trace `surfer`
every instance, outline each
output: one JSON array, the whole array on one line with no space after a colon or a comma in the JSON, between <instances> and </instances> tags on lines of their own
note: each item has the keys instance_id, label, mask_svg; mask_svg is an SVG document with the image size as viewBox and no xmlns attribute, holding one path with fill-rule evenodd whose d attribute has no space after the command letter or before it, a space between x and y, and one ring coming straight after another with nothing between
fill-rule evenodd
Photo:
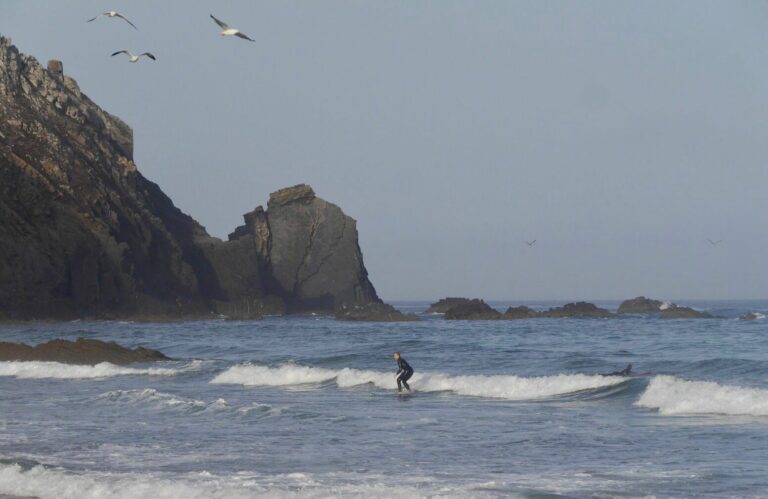
<instances>
[{"instance_id":1,"label":"surfer","mask_svg":"<svg viewBox=\"0 0 768 499\"><path fill-rule=\"evenodd\" d=\"M401 392L403 387L410 392L410 388L407 382L408 378L409 380L413 374L413 369L406 360L402 358L400 352L395 352L393 357L397 362L398 366L398 370L395 376L397 382L398 388L398 392Z\"/></svg>"},{"instance_id":2,"label":"surfer","mask_svg":"<svg viewBox=\"0 0 768 499\"><path fill-rule=\"evenodd\" d=\"M626 368L620 371L617 371L609 373L601 373L602 376L630 376L632 373L632 363L628 364Z\"/></svg>"}]
</instances>

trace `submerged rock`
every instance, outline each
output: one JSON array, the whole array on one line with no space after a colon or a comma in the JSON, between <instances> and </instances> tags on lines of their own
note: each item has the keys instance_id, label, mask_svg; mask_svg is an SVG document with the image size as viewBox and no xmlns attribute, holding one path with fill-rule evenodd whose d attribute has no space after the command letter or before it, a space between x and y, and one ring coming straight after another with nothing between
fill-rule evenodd
<instances>
[{"instance_id":1,"label":"submerged rock","mask_svg":"<svg viewBox=\"0 0 768 499\"><path fill-rule=\"evenodd\" d=\"M759 316L758 314L753 312L749 312L741 315L738 318L738 320L743 320L747 321L756 320L760 318L760 314Z\"/></svg>"},{"instance_id":2,"label":"submerged rock","mask_svg":"<svg viewBox=\"0 0 768 499\"><path fill-rule=\"evenodd\" d=\"M661 311L660 317L663 319L680 319L703 318L713 318L715 317L706 312L698 311L689 307L679 306L675 305Z\"/></svg>"},{"instance_id":3,"label":"submerged rock","mask_svg":"<svg viewBox=\"0 0 768 499\"><path fill-rule=\"evenodd\" d=\"M569 303L563 306L549 309L538 314L539 317L558 318L584 317L603 318L614 317L615 314L605 309L597 307L596 305L586 302L576 302L574 303Z\"/></svg>"},{"instance_id":4,"label":"submerged rock","mask_svg":"<svg viewBox=\"0 0 768 499\"><path fill-rule=\"evenodd\" d=\"M389 304L381 303L366 303L368 304L343 305L337 309L335 316L336 320L351 321L394 322L411 321L418 321L419 319L415 314L404 314Z\"/></svg>"},{"instance_id":5,"label":"submerged rock","mask_svg":"<svg viewBox=\"0 0 768 499\"><path fill-rule=\"evenodd\" d=\"M446 297L448 298L443 298L434 303L432 303L426 312L430 314L437 313L445 313L448 309L457 305L464 304L471 302L471 300L467 298L457 297Z\"/></svg>"},{"instance_id":6,"label":"submerged rock","mask_svg":"<svg viewBox=\"0 0 768 499\"><path fill-rule=\"evenodd\" d=\"M497 320L501 318L501 313L489 306L482 299L473 299L457 303L447 309L445 312L444 318L448 320Z\"/></svg>"},{"instance_id":7,"label":"submerged rock","mask_svg":"<svg viewBox=\"0 0 768 499\"><path fill-rule=\"evenodd\" d=\"M644 314L657 313L661 311L663 304L661 301L641 296L623 301L620 305L617 312L620 314Z\"/></svg>"},{"instance_id":8,"label":"submerged rock","mask_svg":"<svg viewBox=\"0 0 768 499\"><path fill-rule=\"evenodd\" d=\"M539 313L536 311L526 306L520 306L516 307L509 307L504 313L502 317L504 319L510 320L525 319L529 319L539 317Z\"/></svg>"},{"instance_id":9,"label":"submerged rock","mask_svg":"<svg viewBox=\"0 0 768 499\"><path fill-rule=\"evenodd\" d=\"M140 347L133 349L123 347L113 342L104 342L99 340L79 338L74 342L58 338L36 346L31 346L21 343L0 342L0 361L48 361L72 364L88 364L93 365L104 362L121 365L137 362L171 360L159 351Z\"/></svg>"}]
</instances>

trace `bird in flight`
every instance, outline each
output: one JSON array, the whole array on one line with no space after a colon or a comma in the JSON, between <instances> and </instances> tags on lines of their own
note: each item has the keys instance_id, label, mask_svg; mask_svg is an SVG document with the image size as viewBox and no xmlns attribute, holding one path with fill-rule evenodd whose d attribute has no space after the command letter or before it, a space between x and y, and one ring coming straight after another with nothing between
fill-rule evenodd
<instances>
[{"instance_id":1,"label":"bird in flight","mask_svg":"<svg viewBox=\"0 0 768 499\"><path fill-rule=\"evenodd\" d=\"M226 23L218 19L211 14L210 16L214 21L222 30L220 34L223 36L235 36L254 42L256 41L252 39L238 29L229 27Z\"/></svg>"},{"instance_id":2,"label":"bird in flight","mask_svg":"<svg viewBox=\"0 0 768 499\"><path fill-rule=\"evenodd\" d=\"M723 242L722 238L718 240L714 240L707 238L707 241L713 246L715 246Z\"/></svg>"},{"instance_id":3,"label":"bird in flight","mask_svg":"<svg viewBox=\"0 0 768 499\"><path fill-rule=\"evenodd\" d=\"M537 240L535 239L531 241L524 241L529 247L534 245L535 244Z\"/></svg>"},{"instance_id":4,"label":"bird in flight","mask_svg":"<svg viewBox=\"0 0 768 499\"><path fill-rule=\"evenodd\" d=\"M139 61L140 57L145 56L153 60L156 60L156 57L152 54L148 52L143 53L138 55L133 54L127 50L120 50L110 55L114 57L119 54L127 54L129 62L134 63Z\"/></svg>"},{"instance_id":5,"label":"bird in flight","mask_svg":"<svg viewBox=\"0 0 768 499\"><path fill-rule=\"evenodd\" d=\"M115 11L107 11L93 18L88 20L87 22L92 22L100 17L105 16L112 18L116 17L122 19L129 24L135 29L138 29L131 21L121 14Z\"/></svg>"}]
</instances>

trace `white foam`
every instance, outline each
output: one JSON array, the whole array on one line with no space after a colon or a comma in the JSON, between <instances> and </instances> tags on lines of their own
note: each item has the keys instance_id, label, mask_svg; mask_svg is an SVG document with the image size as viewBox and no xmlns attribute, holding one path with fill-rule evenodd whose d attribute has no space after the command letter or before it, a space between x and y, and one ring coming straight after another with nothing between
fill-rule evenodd
<instances>
[{"instance_id":1,"label":"white foam","mask_svg":"<svg viewBox=\"0 0 768 499\"><path fill-rule=\"evenodd\" d=\"M672 302L668 301L664 301L659 307L659 310L666 310L670 308L674 307L674 305Z\"/></svg>"},{"instance_id":2,"label":"white foam","mask_svg":"<svg viewBox=\"0 0 768 499\"><path fill-rule=\"evenodd\" d=\"M182 398L150 388L130 390L115 390L102 394L99 398L112 402L131 405L140 404L144 404L155 405L163 407L199 410L215 405L218 401L209 404L201 400ZM226 405L225 400L222 405Z\"/></svg>"},{"instance_id":3,"label":"white foam","mask_svg":"<svg viewBox=\"0 0 768 499\"><path fill-rule=\"evenodd\" d=\"M714 382L694 381L683 380L672 376L655 376L637 402L636 406L658 409L660 414L666 415L689 414L712 414L735 415L768 416L768 390L727 385L722 385Z\"/></svg>"},{"instance_id":4,"label":"white foam","mask_svg":"<svg viewBox=\"0 0 768 499\"><path fill-rule=\"evenodd\" d=\"M45 378L64 379L95 379L126 375L172 376L194 368L200 364L196 361L181 369L165 368L132 368L120 366L105 362L94 365L77 365L43 361L9 361L0 363L0 376L10 376L22 379L41 379Z\"/></svg>"},{"instance_id":5,"label":"white foam","mask_svg":"<svg viewBox=\"0 0 768 499\"><path fill-rule=\"evenodd\" d=\"M416 373L409 382L414 391L427 392L450 391L461 395L516 400L541 399L619 384L625 382L625 378L574 374L564 374L540 377L523 377L511 375L489 375L453 376L440 373ZM316 384L332 380L340 387L346 388L368 384L385 389L396 389L396 384L393 373L344 368L339 370L285 364L275 368L249 364L243 364L232 367L215 377L211 382L215 384L240 384L246 386L276 386L280 387L305 384Z\"/></svg>"},{"instance_id":6,"label":"white foam","mask_svg":"<svg viewBox=\"0 0 768 499\"><path fill-rule=\"evenodd\" d=\"M27 471L16 465L0 465L0 495L30 496L47 499L145 499L149 497L159 499L225 499L266 498L384 497L389 498L436 497L466 497L468 492L460 487L448 487L428 479L410 483L409 478L403 478L398 484L386 483L381 476L318 476L302 473L294 473L278 475L254 475L244 473L226 476L219 476L204 472L172 477L142 473L100 473L90 472L78 474L37 466ZM486 495L474 493L477 498Z\"/></svg>"}]
</instances>

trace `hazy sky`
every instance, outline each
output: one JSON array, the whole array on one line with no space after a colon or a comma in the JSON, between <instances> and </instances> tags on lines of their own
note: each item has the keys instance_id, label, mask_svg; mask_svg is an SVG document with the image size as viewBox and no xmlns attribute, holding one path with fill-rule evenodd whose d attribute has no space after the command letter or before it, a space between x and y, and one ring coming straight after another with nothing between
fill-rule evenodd
<instances>
[{"instance_id":1,"label":"hazy sky","mask_svg":"<svg viewBox=\"0 0 768 499\"><path fill-rule=\"evenodd\" d=\"M92 100L133 126L137 167L214 235L222 238L242 222L242 214L267 201L269 192L304 181L357 220L365 262L375 286L384 299L432 299L447 295L479 296L488 299L580 299L623 298L643 294L661 298L767 298L768 289L768 3L764 1L393 0L131 1L0 0L0 34L11 37L20 50L44 61L56 57ZM209 12L243 30L258 42L220 37ZM131 64L108 54L121 48L153 52L159 60ZM139 32L119 20L84 21L107 8L121 11L139 27ZM725 240L712 247L705 238Z\"/></svg>"}]
</instances>

